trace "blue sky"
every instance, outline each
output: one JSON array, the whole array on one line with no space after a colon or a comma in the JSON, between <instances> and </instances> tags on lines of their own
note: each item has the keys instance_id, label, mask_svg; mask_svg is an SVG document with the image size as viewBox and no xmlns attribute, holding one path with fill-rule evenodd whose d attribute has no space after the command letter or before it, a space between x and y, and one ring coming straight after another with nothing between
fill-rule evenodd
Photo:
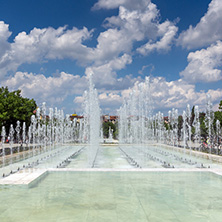
<instances>
[{"instance_id":1,"label":"blue sky","mask_svg":"<svg viewBox=\"0 0 222 222\"><path fill-rule=\"evenodd\" d=\"M25 0L21 1L9 0L1 1L0 14L0 74L1 86L8 86L10 90L22 89L22 96L35 99L39 106L45 101L49 107L55 107L62 108L65 113L81 112L82 95L88 86L87 77L93 72L95 85L99 94L100 103L104 113L114 114L121 105L124 98L128 97L131 89L137 87L137 82L143 82L146 76L151 76L151 90L154 102L154 108L165 113L172 108L185 109L187 104L204 107L206 102L206 94L210 93L215 111L222 97L222 31L221 27L222 21L222 0L152 0L78 0Z\"/></svg>"}]
</instances>

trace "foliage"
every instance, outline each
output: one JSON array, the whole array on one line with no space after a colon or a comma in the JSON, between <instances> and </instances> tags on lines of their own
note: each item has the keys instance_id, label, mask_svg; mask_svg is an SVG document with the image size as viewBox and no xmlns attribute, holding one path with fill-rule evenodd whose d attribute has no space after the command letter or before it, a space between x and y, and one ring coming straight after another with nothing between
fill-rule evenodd
<instances>
[{"instance_id":1,"label":"foliage","mask_svg":"<svg viewBox=\"0 0 222 222\"><path fill-rule=\"evenodd\" d=\"M195 110L195 106L193 106L191 112L191 116L190 125L193 125L195 115L194 110Z\"/></svg>"},{"instance_id":2,"label":"foliage","mask_svg":"<svg viewBox=\"0 0 222 222\"><path fill-rule=\"evenodd\" d=\"M214 129L216 132L216 121L219 120L220 121L220 125L222 128L222 99L219 104L219 105L218 109L221 111L218 111L214 112L214 122L213 123Z\"/></svg>"},{"instance_id":3,"label":"foliage","mask_svg":"<svg viewBox=\"0 0 222 222\"><path fill-rule=\"evenodd\" d=\"M118 132L119 134L118 127L118 121L116 121L115 124L115 131L113 131L113 138L116 139L118 138Z\"/></svg>"},{"instance_id":4,"label":"foliage","mask_svg":"<svg viewBox=\"0 0 222 222\"><path fill-rule=\"evenodd\" d=\"M15 127L18 119L21 122L26 122L27 126L29 125L31 120L30 119L31 115L33 115L33 112L36 108L36 103L33 99L23 98L21 95L21 90L17 90L15 91L9 92L8 87L1 87L0 90L0 131L3 125L4 126L6 127L6 132L8 132L11 124Z\"/></svg>"},{"instance_id":5,"label":"foliage","mask_svg":"<svg viewBox=\"0 0 222 222\"><path fill-rule=\"evenodd\" d=\"M222 99L219 104L219 109L222 113Z\"/></svg>"},{"instance_id":6,"label":"foliage","mask_svg":"<svg viewBox=\"0 0 222 222\"><path fill-rule=\"evenodd\" d=\"M222 126L222 111L218 111L214 112L214 119L213 124L215 131L216 129L216 121L219 120L220 122L220 126Z\"/></svg>"},{"instance_id":7,"label":"foliage","mask_svg":"<svg viewBox=\"0 0 222 222\"><path fill-rule=\"evenodd\" d=\"M205 118L205 115L207 115L203 112L201 112L199 113L200 127L200 131L201 137L206 138L208 134L207 132L207 128L205 124L205 120L204 122Z\"/></svg>"},{"instance_id":8,"label":"foliage","mask_svg":"<svg viewBox=\"0 0 222 222\"><path fill-rule=\"evenodd\" d=\"M169 123L168 123L164 121L164 126L167 131L170 129Z\"/></svg>"},{"instance_id":9,"label":"foliage","mask_svg":"<svg viewBox=\"0 0 222 222\"><path fill-rule=\"evenodd\" d=\"M179 115L178 118L178 138L181 138L181 133L183 126L183 119L182 115Z\"/></svg>"},{"instance_id":10,"label":"foliage","mask_svg":"<svg viewBox=\"0 0 222 222\"><path fill-rule=\"evenodd\" d=\"M103 122L103 136L106 138L110 137L109 136L109 130L110 126L113 131L113 138L116 139L116 129L117 129L116 125L111 122Z\"/></svg>"},{"instance_id":11,"label":"foliage","mask_svg":"<svg viewBox=\"0 0 222 222\"><path fill-rule=\"evenodd\" d=\"M221 125L222 127L222 111L217 111L215 112L214 113L214 118L215 122L217 120L219 120Z\"/></svg>"}]
</instances>

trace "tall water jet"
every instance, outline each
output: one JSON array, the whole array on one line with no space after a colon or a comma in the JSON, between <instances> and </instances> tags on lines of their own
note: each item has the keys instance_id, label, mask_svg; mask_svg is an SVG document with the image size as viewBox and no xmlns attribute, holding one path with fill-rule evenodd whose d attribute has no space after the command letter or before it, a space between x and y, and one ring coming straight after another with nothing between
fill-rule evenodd
<instances>
[{"instance_id":1,"label":"tall water jet","mask_svg":"<svg viewBox=\"0 0 222 222\"><path fill-rule=\"evenodd\" d=\"M36 124L37 124L36 120L35 115L32 115L31 118L31 126L30 124L31 131L30 129L31 133L30 138L30 143L32 139L32 145L33 143L32 150L33 157L35 153L34 154L36 143Z\"/></svg>"},{"instance_id":2,"label":"tall water jet","mask_svg":"<svg viewBox=\"0 0 222 222\"><path fill-rule=\"evenodd\" d=\"M158 112L155 117L155 120L153 121L155 125L155 135L157 143L161 143L163 142L164 124L163 126L164 121L163 117L163 113L159 112Z\"/></svg>"},{"instance_id":3,"label":"tall water jet","mask_svg":"<svg viewBox=\"0 0 222 222\"><path fill-rule=\"evenodd\" d=\"M149 120L151 116L152 110L152 100L150 90L150 80L147 76L144 83L136 84L134 89L131 92L128 99L124 101L123 105L120 108L118 112L119 118L119 143L143 143L147 142L149 136L148 134Z\"/></svg>"},{"instance_id":4,"label":"tall water jet","mask_svg":"<svg viewBox=\"0 0 222 222\"><path fill-rule=\"evenodd\" d=\"M49 122L47 130L48 140L50 147L51 150L53 143L54 145L54 117L53 108L49 108Z\"/></svg>"},{"instance_id":5,"label":"tall water jet","mask_svg":"<svg viewBox=\"0 0 222 222\"><path fill-rule=\"evenodd\" d=\"M188 140L187 137L188 137L187 134L188 134L187 132L187 128L186 124L187 126L186 121L186 113L184 110L182 116L183 120L182 131L183 144L184 152L186 147L187 141Z\"/></svg>"},{"instance_id":6,"label":"tall water jet","mask_svg":"<svg viewBox=\"0 0 222 222\"><path fill-rule=\"evenodd\" d=\"M14 135L15 131L14 132L13 124L10 125L9 134L9 140L10 148L11 162L12 162L13 148L14 139Z\"/></svg>"},{"instance_id":7,"label":"tall water jet","mask_svg":"<svg viewBox=\"0 0 222 222\"><path fill-rule=\"evenodd\" d=\"M190 106L188 103L186 111L186 118L187 132L188 133L187 136L189 143L191 140L191 128L192 130L191 123L191 113ZM188 142L187 144L190 149L191 147L191 146Z\"/></svg>"},{"instance_id":8,"label":"tall water jet","mask_svg":"<svg viewBox=\"0 0 222 222\"><path fill-rule=\"evenodd\" d=\"M84 105L83 103L84 109L84 140L90 144L88 148L88 166L90 167L94 167L94 163L99 145L100 137L100 129L101 125L100 116L100 110L98 96L97 90L94 88L93 79L92 81L93 76L91 73L89 76L89 90L84 92Z\"/></svg>"},{"instance_id":9,"label":"tall water jet","mask_svg":"<svg viewBox=\"0 0 222 222\"><path fill-rule=\"evenodd\" d=\"M5 127L3 126L2 125L2 130L1 135L2 139L1 137L2 152L3 161L2 166L6 165L5 164L5 146L4 146L6 135Z\"/></svg>"},{"instance_id":10,"label":"tall water jet","mask_svg":"<svg viewBox=\"0 0 222 222\"><path fill-rule=\"evenodd\" d=\"M111 127L109 127L108 140L109 143L112 143L113 141L113 131Z\"/></svg>"},{"instance_id":11,"label":"tall water jet","mask_svg":"<svg viewBox=\"0 0 222 222\"><path fill-rule=\"evenodd\" d=\"M207 140L209 148L210 148L210 154L211 152L211 151L213 143L212 135L213 133L213 127L214 113L212 109L211 97L208 93L207 95L207 99L206 110L205 123L208 133L208 140Z\"/></svg>"},{"instance_id":12,"label":"tall water jet","mask_svg":"<svg viewBox=\"0 0 222 222\"><path fill-rule=\"evenodd\" d=\"M220 122L218 119L216 122L216 142L217 150L217 154L219 154L219 146L221 141L220 141L222 137L220 138L221 133Z\"/></svg>"},{"instance_id":13,"label":"tall water jet","mask_svg":"<svg viewBox=\"0 0 222 222\"><path fill-rule=\"evenodd\" d=\"M41 110L42 114L42 118L41 131L40 146L43 147L44 151L46 151L46 141L47 143L46 139L47 137L46 133L47 131L46 116L46 104L44 101L42 104L42 108Z\"/></svg>"},{"instance_id":14,"label":"tall water jet","mask_svg":"<svg viewBox=\"0 0 222 222\"><path fill-rule=\"evenodd\" d=\"M169 133L168 138L169 136L170 140L171 145L176 146L178 146L178 139L179 141L178 136L178 110L173 108L171 112L170 110L168 113L169 129Z\"/></svg>"},{"instance_id":15,"label":"tall water jet","mask_svg":"<svg viewBox=\"0 0 222 222\"><path fill-rule=\"evenodd\" d=\"M200 149L201 137L200 125L199 114L199 108L200 107L196 106L194 108L194 118L193 125L195 130L194 137L194 143L196 144L195 147L199 147Z\"/></svg>"},{"instance_id":16,"label":"tall water jet","mask_svg":"<svg viewBox=\"0 0 222 222\"><path fill-rule=\"evenodd\" d=\"M26 144L26 124L27 123L23 122L22 131L22 143L25 144ZM23 146L24 146L24 145L23 144Z\"/></svg>"},{"instance_id":17,"label":"tall water jet","mask_svg":"<svg viewBox=\"0 0 222 222\"><path fill-rule=\"evenodd\" d=\"M20 149L20 141L21 143L20 138L20 132L21 128L20 125L20 121L17 121L16 128L15 127L16 135L16 143L18 144L17 151L19 155L20 153L21 150ZM19 156L18 154L18 158L19 160Z\"/></svg>"},{"instance_id":18,"label":"tall water jet","mask_svg":"<svg viewBox=\"0 0 222 222\"><path fill-rule=\"evenodd\" d=\"M119 111L118 109L119 119L118 126L119 130L119 134L118 136L119 142L120 144L125 143L127 142L126 137L128 129L127 114L126 101L124 100L122 107L120 107Z\"/></svg>"},{"instance_id":19,"label":"tall water jet","mask_svg":"<svg viewBox=\"0 0 222 222\"><path fill-rule=\"evenodd\" d=\"M191 140L191 113L189 104L188 103L186 110L187 111L183 111L183 116L182 114L183 120L182 134L183 136L183 145L184 149L187 147L191 148L191 145L189 143Z\"/></svg>"}]
</instances>

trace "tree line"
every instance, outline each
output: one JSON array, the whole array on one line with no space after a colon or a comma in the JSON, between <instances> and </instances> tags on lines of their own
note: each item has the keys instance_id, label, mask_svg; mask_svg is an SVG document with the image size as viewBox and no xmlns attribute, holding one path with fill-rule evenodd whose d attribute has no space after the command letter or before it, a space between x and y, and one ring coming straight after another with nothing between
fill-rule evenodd
<instances>
[{"instance_id":1,"label":"tree line","mask_svg":"<svg viewBox=\"0 0 222 222\"><path fill-rule=\"evenodd\" d=\"M36 102L32 99L25 98L21 96L21 90L17 90L10 92L7 87L1 87L0 90L0 132L2 128L2 126L5 126L6 132L9 132L9 129L11 124L15 127L17 121L24 122L29 126L31 121L31 116L33 115L33 111L37 108Z\"/></svg>"}]
</instances>

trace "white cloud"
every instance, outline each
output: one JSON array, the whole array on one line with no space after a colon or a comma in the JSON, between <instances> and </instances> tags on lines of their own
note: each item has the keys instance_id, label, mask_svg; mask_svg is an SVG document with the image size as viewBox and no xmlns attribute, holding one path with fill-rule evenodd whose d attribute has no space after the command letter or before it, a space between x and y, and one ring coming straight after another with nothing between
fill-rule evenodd
<instances>
[{"instance_id":1,"label":"white cloud","mask_svg":"<svg viewBox=\"0 0 222 222\"><path fill-rule=\"evenodd\" d=\"M55 77L45 77L44 75L38 74L38 75L30 73L17 72L14 77L12 77L2 83L2 86L7 85L10 90L17 90L18 88L22 90L22 96L35 99L38 104L45 102L50 106L64 106L65 99L69 96L73 96L73 102L80 107L75 109L80 111L83 100L82 94L88 87L88 82L86 77L81 77L77 75L74 75L61 72L59 76ZM195 85L187 83L187 82L181 79L169 82L160 76L155 78L151 79L151 96L153 97L155 110L168 110L173 108L181 109L185 109L187 104L194 105L198 105L204 109L206 102L206 95L208 92L211 96L213 104L218 104L222 97L222 89L204 91L196 92ZM131 90L138 87L138 82L142 82L143 80L138 78L136 79L128 76L121 80L116 79L116 82L120 81L122 88L113 90L112 89L104 88L98 90L99 96L100 104L104 111L111 113L115 113L122 103L123 99L128 97Z\"/></svg>"},{"instance_id":2,"label":"white cloud","mask_svg":"<svg viewBox=\"0 0 222 222\"><path fill-rule=\"evenodd\" d=\"M0 59L0 66L1 76L3 76L9 71L17 71L19 66L25 63L35 63L44 62L48 60L63 59L72 59L77 61L84 66L91 64L94 66L100 66L107 63L114 58L121 57L124 53L131 54L135 42L150 38L155 39L160 35L160 31L165 23L161 24L158 23L159 12L156 7L156 5L146 0L141 0L137 2L129 0L131 1L124 1L122 5L119 8L119 15L106 19L106 27L110 27L105 31L100 33L97 39L98 44L95 48L91 48L84 45L84 41L91 38L93 30L90 31L86 28L81 29L73 28L69 31L66 26L55 29L51 27L41 29L35 28L29 32L31 33L22 32L17 35L12 43L8 43L7 39L11 34L8 29L8 26L2 22L0 24L0 45L6 50L1 50ZM163 47L166 48L165 42L169 42L164 40L168 34L168 30L166 28L162 34L163 38L158 45L158 50Z\"/></svg>"},{"instance_id":3,"label":"white cloud","mask_svg":"<svg viewBox=\"0 0 222 222\"><path fill-rule=\"evenodd\" d=\"M74 103L78 103L82 104L84 101L84 97L82 96L76 96L73 101Z\"/></svg>"},{"instance_id":4,"label":"white cloud","mask_svg":"<svg viewBox=\"0 0 222 222\"><path fill-rule=\"evenodd\" d=\"M51 105L61 104L68 95L81 94L87 87L87 82L85 77L81 77L78 75L74 75L61 72L58 77L46 77L41 74L36 74L24 72L16 72L16 74L3 82L1 84L9 87L10 90L14 90L21 89L22 96L30 98L34 98L38 103L46 102Z\"/></svg>"},{"instance_id":5,"label":"white cloud","mask_svg":"<svg viewBox=\"0 0 222 222\"><path fill-rule=\"evenodd\" d=\"M16 70L21 64L28 63L43 62L48 60L65 59L67 58L75 60L87 67L85 71L86 76L82 77L61 72L58 77L49 77L39 74L16 72L15 76L9 78L0 84L8 85L10 89L21 89L23 96L34 98L39 102L45 101L51 105L62 104L68 95L75 96L74 102L79 104L83 102L82 96L78 96L87 88L88 83L85 77L90 73L94 73L94 81L98 89L101 106L106 107L111 110L119 108L123 98L129 94L130 89L137 81L141 83L142 77L134 77L127 75L122 78L118 77L118 71L123 69L128 65L132 63L135 47L138 47L138 52L144 55L154 51L162 52L170 49L178 29L174 23L167 21L160 23L159 16L159 11L156 6L148 0L100 0L95 4L94 9L103 9L119 8L119 14L106 19L104 25L107 30L100 33L97 39L98 45L93 48L88 47L84 45L84 41L92 37L92 32L86 28L80 29L74 28L68 31L67 27L39 29L35 28L29 33L21 32L15 38L13 43L8 43L7 40L10 35L7 25L0 21L0 46L4 46L0 53L0 74L5 73L10 70ZM182 79L175 81L168 82L163 78L153 78L151 86L152 94L155 100L156 109L184 108L187 103L192 104L204 104L206 99L206 92L196 92L195 86L189 82L204 81L215 81L221 79L221 71L219 68L221 65L222 43L219 41L208 48L195 52L189 54L188 59L189 64L185 70L181 73ZM219 100L222 96L222 90L208 90L214 102ZM138 46L143 41L144 45ZM213 4L218 1L212 1ZM145 65L142 70L147 67Z\"/></svg>"},{"instance_id":6,"label":"white cloud","mask_svg":"<svg viewBox=\"0 0 222 222\"><path fill-rule=\"evenodd\" d=\"M194 48L206 46L218 40L222 40L222 30L221 26L222 22L222 1L220 0L212 0L210 4L209 5L207 13L202 17L200 21L195 27L191 26L190 26L188 30L182 32L178 39L178 44L189 49Z\"/></svg>"},{"instance_id":7,"label":"white cloud","mask_svg":"<svg viewBox=\"0 0 222 222\"><path fill-rule=\"evenodd\" d=\"M187 82L181 79L174 81L167 82L164 77L156 77L151 79L150 90L152 98L154 102L154 109L163 111L163 110L167 111L173 108L176 108L180 110L184 110L188 104L192 105L198 105L203 111L206 104L206 95L210 93L213 104L218 104L222 97L222 89L203 91L197 92L194 85ZM122 98L129 98L130 92L138 87L138 82L136 82L132 88L121 91Z\"/></svg>"},{"instance_id":8,"label":"white cloud","mask_svg":"<svg viewBox=\"0 0 222 222\"><path fill-rule=\"evenodd\" d=\"M93 6L93 10L106 9L114 9L120 7L118 6L123 6L128 8L131 9L144 9L150 2L150 0L117 0L100 0Z\"/></svg>"},{"instance_id":9,"label":"white cloud","mask_svg":"<svg viewBox=\"0 0 222 222\"><path fill-rule=\"evenodd\" d=\"M195 83L196 82L210 82L222 80L222 73L220 67L221 69L222 63L222 42L218 41L216 44L212 44L211 46L206 49L198 50L199 51L189 53L188 58L189 65L179 74L186 80L186 81Z\"/></svg>"},{"instance_id":10,"label":"white cloud","mask_svg":"<svg viewBox=\"0 0 222 222\"><path fill-rule=\"evenodd\" d=\"M120 107L123 101L121 96L120 94L111 92L109 93L104 92L99 95L99 99L101 107L107 107L105 108L109 107L111 108L116 107Z\"/></svg>"},{"instance_id":11,"label":"white cloud","mask_svg":"<svg viewBox=\"0 0 222 222\"><path fill-rule=\"evenodd\" d=\"M115 57L119 56L122 53L129 53L131 50L132 46L132 42L131 38L128 38L128 34L127 36L124 31L118 30L114 28L115 29L109 29L99 35L98 40L97 38L98 43L97 47L93 50L93 54L92 61L94 61L96 65L100 65L104 63L105 62L107 62Z\"/></svg>"},{"instance_id":12,"label":"white cloud","mask_svg":"<svg viewBox=\"0 0 222 222\"><path fill-rule=\"evenodd\" d=\"M102 65L87 67L85 73L87 77L89 74L93 74L93 79L97 87L101 88L103 87L110 88L108 87L114 88L112 87L116 88L120 87L121 83L123 83L123 80L117 79L117 77L116 70L120 70L124 68L126 65L131 63L132 61L131 55L125 54L120 57L114 58L108 62Z\"/></svg>"},{"instance_id":13,"label":"white cloud","mask_svg":"<svg viewBox=\"0 0 222 222\"><path fill-rule=\"evenodd\" d=\"M8 41L6 40L10 37L11 33L9 30L9 25L4 23L3 21L0 21L0 41Z\"/></svg>"},{"instance_id":14,"label":"white cloud","mask_svg":"<svg viewBox=\"0 0 222 222\"><path fill-rule=\"evenodd\" d=\"M103 92L98 95L100 107L103 111L103 113L117 114L117 109L121 106L123 101L123 96L122 98L121 93L117 92ZM82 103L83 105L84 100L84 97L82 96L77 96L73 101L74 103L79 104L80 107Z\"/></svg>"},{"instance_id":15,"label":"white cloud","mask_svg":"<svg viewBox=\"0 0 222 222\"><path fill-rule=\"evenodd\" d=\"M146 55L151 52L155 50L160 51L166 51L170 50L172 44L178 29L174 24L168 21L166 21L158 26L158 36L160 36L160 40L158 41L149 40L146 44L137 49L140 54Z\"/></svg>"},{"instance_id":16,"label":"white cloud","mask_svg":"<svg viewBox=\"0 0 222 222\"><path fill-rule=\"evenodd\" d=\"M120 55L123 53L128 53L128 54L134 50L134 43L140 41L147 41L149 42L137 50L138 52L144 55L151 51L157 50L159 52L166 51L170 49L173 41L178 29L172 22L166 21L162 23L159 22L159 11L156 6L156 5L147 0L136 1L126 0L122 2L112 1L100 1L95 5L100 6L99 8L106 8L119 7L119 12L118 16L114 16L105 19L104 27L109 28L100 34L97 40L98 44L91 55L94 55L95 64L100 64Z\"/></svg>"},{"instance_id":17,"label":"white cloud","mask_svg":"<svg viewBox=\"0 0 222 222\"><path fill-rule=\"evenodd\" d=\"M141 75L145 75L144 74L145 69L148 69L149 67L149 71L148 71L151 75L152 73L155 69L154 65L152 64L147 65L143 66L141 70L140 70L137 72Z\"/></svg>"},{"instance_id":18,"label":"white cloud","mask_svg":"<svg viewBox=\"0 0 222 222\"><path fill-rule=\"evenodd\" d=\"M10 45L7 40L8 40L9 36L10 38L11 32L9 30L9 25L6 24L2 21L0 21L0 60L3 55L4 55L5 51L9 49L10 47Z\"/></svg>"},{"instance_id":19,"label":"white cloud","mask_svg":"<svg viewBox=\"0 0 222 222\"><path fill-rule=\"evenodd\" d=\"M48 28L40 29L34 28L28 35L25 31L18 34L8 48L0 58L0 65L1 75L5 75L7 71L11 70L16 71L18 67L22 64L26 63L30 63L41 62L50 59L66 59L64 58L74 59L82 63L89 60L87 58L90 53L90 49L83 45L83 41L91 37L91 32L84 28L80 30L74 28L71 30L67 30L66 27L62 27L55 29L50 27ZM5 30L9 26L3 25L4 32L9 35L9 31ZM2 25L0 22L0 28ZM0 39L1 41L1 34Z\"/></svg>"},{"instance_id":20,"label":"white cloud","mask_svg":"<svg viewBox=\"0 0 222 222\"><path fill-rule=\"evenodd\" d=\"M187 82L181 79L174 81L166 81L166 79L162 77L156 77L151 79L150 84L150 91L152 99L154 103L153 105L155 111L161 111L166 113L173 108L179 109L179 114L182 114L182 110L186 109L187 104L190 104L191 107L195 105L199 106L200 110L205 111L207 98L207 94L211 94L211 100L214 105L218 107L219 102L222 97L222 89L213 90L211 89L207 91L201 91L197 92L194 85ZM111 113L116 113L116 111L122 104L125 99L129 98L131 92L137 89L139 83L144 81L140 78L138 81L134 81L132 87L126 89L113 92L108 90L100 91L99 96L100 104L104 111ZM80 96L75 98L75 103L82 103L84 97Z\"/></svg>"},{"instance_id":21,"label":"white cloud","mask_svg":"<svg viewBox=\"0 0 222 222\"><path fill-rule=\"evenodd\" d=\"M18 67L23 64L28 63L28 64L46 62L49 60L64 59L71 59L75 60L80 64L86 67L90 66L99 78L101 85L115 85L117 80L116 74L116 70L121 70L128 64L132 63L132 56L134 52L134 43L141 41L148 41L147 45L137 51L144 54L150 51L156 50L159 51L165 51L170 49L174 36L177 30L176 26L168 21L159 24L159 12L155 4L151 3L150 0L124 0L120 1L98 1L94 8L111 8L119 7L119 15L105 19L107 30L100 33L97 39L98 43L96 47L87 47L84 43L85 40L89 40L92 36L93 30L90 31L86 28L81 29L73 28L69 31L66 26L55 29L51 27L41 29L35 28L28 33L24 32L19 33L15 38L13 43L9 44L10 47L6 50L0 58L0 75L3 77L8 71L17 71ZM4 30L8 31L8 26L4 24ZM87 68L86 73L88 72L89 68ZM8 36L9 34L3 36ZM5 41L7 42L7 37Z\"/></svg>"}]
</instances>

